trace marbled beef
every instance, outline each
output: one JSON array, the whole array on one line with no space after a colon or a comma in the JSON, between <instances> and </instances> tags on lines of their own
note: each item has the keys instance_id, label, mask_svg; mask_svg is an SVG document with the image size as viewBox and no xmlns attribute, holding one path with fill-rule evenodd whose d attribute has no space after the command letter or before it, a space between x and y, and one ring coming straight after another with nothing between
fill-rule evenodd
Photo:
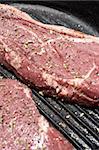
<instances>
[{"instance_id":1,"label":"marbled beef","mask_svg":"<svg viewBox=\"0 0 99 150\"><path fill-rule=\"evenodd\" d=\"M21 76L24 80L28 81L43 91L47 94L55 95L63 98L68 97L70 102L75 102L81 104L95 106L99 106L99 38L81 33L64 27L44 24L34 20L27 14L18 10L11 6L1 4L0 7L0 62L14 71L16 75Z\"/></svg>"}]
</instances>

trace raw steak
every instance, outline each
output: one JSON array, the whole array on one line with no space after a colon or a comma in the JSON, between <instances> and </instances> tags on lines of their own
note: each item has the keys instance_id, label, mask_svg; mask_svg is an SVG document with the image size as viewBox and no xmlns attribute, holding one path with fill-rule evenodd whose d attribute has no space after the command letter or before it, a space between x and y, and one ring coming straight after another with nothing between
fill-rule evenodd
<instances>
[{"instance_id":1,"label":"raw steak","mask_svg":"<svg viewBox=\"0 0 99 150\"><path fill-rule=\"evenodd\" d=\"M32 94L30 90L24 85L15 80L7 79L0 79L0 150L73 150L73 146L55 129L53 127L49 126L49 123L41 116L36 107L35 104L32 99Z\"/></svg>"},{"instance_id":2,"label":"raw steak","mask_svg":"<svg viewBox=\"0 0 99 150\"><path fill-rule=\"evenodd\" d=\"M44 24L32 19L29 15L14 8L10 6L1 4L0 7L0 62L14 71L16 75L22 77L25 81L29 81L33 85L37 87L45 93L51 95L55 95L59 97L64 97L62 98L68 97L69 102L75 102L81 104L95 106L99 106L99 38L81 33L64 27Z\"/></svg>"}]
</instances>

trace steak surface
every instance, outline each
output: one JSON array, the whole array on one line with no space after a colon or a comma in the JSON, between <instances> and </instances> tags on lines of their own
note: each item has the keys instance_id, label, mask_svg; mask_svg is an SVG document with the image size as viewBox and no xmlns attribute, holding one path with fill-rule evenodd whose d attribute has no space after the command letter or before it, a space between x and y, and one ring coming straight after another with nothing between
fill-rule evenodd
<instances>
[{"instance_id":1,"label":"steak surface","mask_svg":"<svg viewBox=\"0 0 99 150\"><path fill-rule=\"evenodd\" d=\"M41 90L46 94L53 95L66 99L68 97L68 102L75 102L81 104L95 106L99 106L99 38L81 33L61 26L51 25L44 24L33 19L27 14L18 10L11 6L1 4L0 7L0 62L10 69L19 77L30 83Z\"/></svg>"},{"instance_id":2,"label":"steak surface","mask_svg":"<svg viewBox=\"0 0 99 150\"><path fill-rule=\"evenodd\" d=\"M46 119L42 116L40 114L36 107L34 102L32 98L32 94L30 89L29 89L24 85L15 80L7 79L0 79L0 150L73 150L73 147L57 130L50 126Z\"/></svg>"}]
</instances>

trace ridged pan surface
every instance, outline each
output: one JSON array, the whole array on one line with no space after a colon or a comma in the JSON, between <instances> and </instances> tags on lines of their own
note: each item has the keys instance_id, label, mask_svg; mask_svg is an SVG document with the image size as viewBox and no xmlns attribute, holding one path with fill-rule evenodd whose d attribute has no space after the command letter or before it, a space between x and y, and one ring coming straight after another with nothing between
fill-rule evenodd
<instances>
[{"instance_id":1,"label":"ridged pan surface","mask_svg":"<svg viewBox=\"0 0 99 150\"><path fill-rule=\"evenodd\" d=\"M35 101L39 110L65 137L69 139L76 149L81 150L98 150L99 148L99 109L97 108L92 108L94 109L89 108L85 108L78 105L67 104L66 102L59 101L52 98L42 96L41 94L34 89L32 89L33 93L34 98L35 96ZM69 13L64 13L54 9L43 6L36 5L22 4L15 4L17 3L13 4L12 5L23 11L27 12L31 17L44 23L60 25L84 32L90 34L95 35L99 35L97 31L93 28L95 27L90 27L89 25L78 18ZM13 73L9 72L4 66L0 65L0 75L7 78L17 78L15 77L14 77Z\"/></svg>"}]
</instances>

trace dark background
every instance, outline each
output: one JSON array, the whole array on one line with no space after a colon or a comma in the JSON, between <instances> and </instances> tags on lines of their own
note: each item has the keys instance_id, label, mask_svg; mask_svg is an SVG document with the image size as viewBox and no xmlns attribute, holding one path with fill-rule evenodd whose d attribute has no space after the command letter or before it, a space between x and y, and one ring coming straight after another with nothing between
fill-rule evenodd
<instances>
[{"instance_id":1,"label":"dark background","mask_svg":"<svg viewBox=\"0 0 99 150\"><path fill-rule=\"evenodd\" d=\"M6 0L0 0L0 2L5 3L9 3L13 2L20 3L39 4L47 6L58 9L59 10L61 10L65 12L69 12L85 21L92 26L95 27L98 32L99 32L99 2L97 1L42 1L24 0L26 1L22 0L23 1L15 0L11 1L11 0L10 1Z\"/></svg>"}]
</instances>

